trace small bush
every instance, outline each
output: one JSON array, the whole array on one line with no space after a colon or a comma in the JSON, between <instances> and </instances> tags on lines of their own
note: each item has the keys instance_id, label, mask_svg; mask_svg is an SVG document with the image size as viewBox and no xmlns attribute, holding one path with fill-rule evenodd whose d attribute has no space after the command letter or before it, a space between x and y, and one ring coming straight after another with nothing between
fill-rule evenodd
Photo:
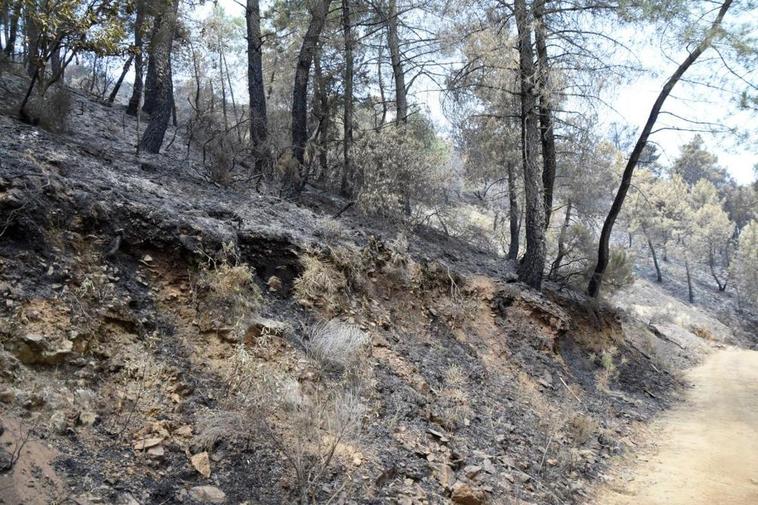
<instances>
[{"instance_id":1,"label":"small bush","mask_svg":"<svg viewBox=\"0 0 758 505\"><path fill-rule=\"evenodd\" d=\"M306 347L310 356L324 368L335 368L341 370L355 368L365 355L371 340L368 335L356 327L336 320L331 320L317 325L311 330Z\"/></svg>"},{"instance_id":2,"label":"small bush","mask_svg":"<svg viewBox=\"0 0 758 505\"><path fill-rule=\"evenodd\" d=\"M357 196L358 207L368 213L394 220L412 219L414 212L419 213L424 206L434 204L442 200L442 196L450 183L449 156L448 148L437 139L431 126L419 120L410 122L406 125L388 125L377 131L368 131L355 145L355 157L357 168L363 176L363 184Z\"/></svg>"},{"instance_id":3,"label":"small bush","mask_svg":"<svg viewBox=\"0 0 758 505\"><path fill-rule=\"evenodd\" d=\"M71 92L66 88L62 86L54 86L43 96L38 96L31 99L27 105L26 111L29 117L38 122L39 126L46 130L57 133L68 131L70 115L73 104L73 98Z\"/></svg>"},{"instance_id":4,"label":"small bush","mask_svg":"<svg viewBox=\"0 0 758 505\"><path fill-rule=\"evenodd\" d=\"M633 258L628 255L626 251L620 248L611 248L610 253L609 262L603 277L603 286L606 293L613 292L630 285L634 282L633 268L634 264Z\"/></svg>"}]
</instances>

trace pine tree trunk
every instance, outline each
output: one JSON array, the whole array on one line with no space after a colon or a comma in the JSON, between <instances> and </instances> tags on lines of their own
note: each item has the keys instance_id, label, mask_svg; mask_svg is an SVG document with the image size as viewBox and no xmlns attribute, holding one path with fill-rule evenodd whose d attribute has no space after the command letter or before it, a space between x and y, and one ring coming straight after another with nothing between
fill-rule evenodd
<instances>
[{"instance_id":1,"label":"pine tree trunk","mask_svg":"<svg viewBox=\"0 0 758 505\"><path fill-rule=\"evenodd\" d=\"M128 58L116 83L108 98L107 102L110 106L114 103L124 79L129 70L129 69L134 58L134 54L130 54L129 58Z\"/></svg>"},{"instance_id":2,"label":"pine tree trunk","mask_svg":"<svg viewBox=\"0 0 758 505\"><path fill-rule=\"evenodd\" d=\"M144 96L143 100L142 111L146 113L151 114L159 102L157 87L157 70L156 66L158 63L154 55L156 51L156 47L163 22L163 16L157 15L154 20L154 24L147 53L148 59L147 69L144 86Z\"/></svg>"},{"instance_id":3,"label":"pine tree trunk","mask_svg":"<svg viewBox=\"0 0 758 505\"><path fill-rule=\"evenodd\" d=\"M568 199L564 221L561 227L558 240L558 247L556 257L551 266L549 276L551 278L555 278L561 266L563 258L564 258L566 253L565 244L566 239L570 225L572 206L572 201Z\"/></svg>"},{"instance_id":4,"label":"pine tree trunk","mask_svg":"<svg viewBox=\"0 0 758 505\"><path fill-rule=\"evenodd\" d=\"M718 287L719 292L724 292L727 286L727 282L722 283L719 278L716 272L715 265L715 257L714 259L713 251L709 251L709 266L710 272Z\"/></svg>"},{"instance_id":5,"label":"pine tree trunk","mask_svg":"<svg viewBox=\"0 0 758 505\"><path fill-rule=\"evenodd\" d=\"M21 2L16 0L12 11L10 14L8 34L6 41L6 45L4 49L5 53L9 58L13 58L15 53L15 43L17 38L18 26L21 10Z\"/></svg>"},{"instance_id":6,"label":"pine tree trunk","mask_svg":"<svg viewBox=\"0 0 758 505\"><path fill-rule=\"evenodd\" d=\"M344 87L343 144L343 161L342 174L340 186L340 191L343 196L350 196L351 192L351 182L353 178L353 170L351 157L351 153L353 138L353 74L354 70L353 51L353 41L350 10L350 0L342 0L342 18L345 52Z\"/></svg>"},{"instance_id":7,"label":"pine tree trunk","mask_svg":"<svg viewBox=\"0 0 758 505\"><path fill-rule=\"evenodd\" d=\"M158 153L162 145L166 130L171 117L174 104L171 65L171 52L175 30L177 11L179 0L173 0L172 4L165 7L158 30L155 31L151 45L150 61L154 68L154 87L151 95L154 102L150 119L143 134L141 141L141 146L144 151L152 153Z\"/></svg>"},{"instance_id":8,"label":"pine tree trunk","mask_svg":"<svg viewBox=\"0 0 758 505\"><path fill-rule=\"evenodd\" d=\"M541 289L546 256L544 191L542 180L542 171L538 163L539 130L537 108L537 97L534 80L535 74L531 32L531 22L525 0L514 0L514 8L519 40L519 69L521 88L522 121L524 130L522 152L524 175L526 225L526 251L518 269L519 280L535 289Z\"/></svg>"},{"instance_id":9,"label":"pine tree trunk","mask_svg":"<svg viewBox=\"0 0 758 505\"><path fill-rule=\"evenodd\" d=\"M292 124L291 129L293 157L302 167L304 163L305 149L308 138L307 131L307 96L310 68L318 41L325 22L331 0L319 0L318 4L314 7L311 13L311 19L300 49L297 62L293 91ZM289 180L288 184L294 182Z\"/></svg>"},{"instance_id":10,"label":"pine tree trunk","mask_svg":"<svg viewBox=\"0 0 758 505\"><path fill-rule=\"evenodd\" d=\"M507 165L508 191L509 203L509 230L510 234L509 247L507 258L513 261L517 261L519 250L520 222L520 215L518 201L518 194L516 184L516 168L512 162L508 160Z\"/></svg>"},{"instance_id":11,"label":"pine tree trunk","mask_svg":"<svg viewBox=\"0 0 758 505\"><path fill-rule=\"evenodd\" d=\"M144 0L139 0L136 4L136 15L134 29L134 46L135 54L134 58L135 76L132 92L127 108L126 113L130 115L136 115L139 109L139 104L142 100L143 84L144 58L143 57L144 47L142 32L144 28L145 14L145 5Z\"/></svg>"},{"instance_id":12,"label":"pine tree trunk","mask_svg":"<svg viewBox=\"0 0 758 505\"><path fill-rule=\"evenodd\" d=\"M652 241L646 231L643 228L643 232L647 240L648 245L653 259L656 272L656 283L662 283L662 276L655 248L654 247Z\"/></svg>"},{"instance_id":13,"label":"pine tree trunk","mask_svg":"<svg viewBox=\"0 0 758 505\"><path fill-rule=\"evenodd\" d=\"M722 21L733 0L725 0L708 32L704 38L685 59L667 81L658 96L651 110L650 114L625 167L620 185L602 228L598 248L598 261L587 289L589 296L598 298L602 282L602 278L609 261L609 252L610 238L614 224L620 212L630 185L634 171L662 108L665 101L675 86L689 68L710 45L718 33Z\"/></svg>"},{"instance_id":14,"label":"pine tree trunk","mask_svg":"<svg viewBox=\"0 0 758 505\"><path fill-rule=\"evenodd\" d=\"M384 89L384 83L382 69L383 47L380 43L377 50L378 53L377 58L377 78L382 110L382 114L378 123L375 125L377 130L385 124L388 110L387 107L387 102Z\"/></svg>"},{"instance_id":15,"label":"pine tree trunk","mask_svg":"<svg viewBox=\"0 0 758 505\"><path fill-rule=\"evenodd\" d=\"M401 58L400 45L398 31L398 23L397 0L389 0L388 14L386 19L388 32L388 44L395 85L396 105L396 121L399 123L407 121L408 110L407 101L407 92L405 84L405 75Z\"/></svg>"},{"instance_id":16,"label":"pine tree trunk","mask_svg":"<svg viewBox=\"0 0 758 505\"><path fill-rule=\"evenodd\" d=\"M533 5L535 21L535 38L538 62L537 84L539 96L540 137L542 148L543 171L542 176L544 191L545 221L545 228L549 227L553 201L553 191L556 172L556 152L551 97L549 67L547 48L545 18L544 19L545 0L535 0Z\"/></svg>"},{"instance_id":17,"label":"pine tree trunk","mask_svg":"<svg viewBox=\"0 0 758 505\"><path fill-rule=\"evenodd\" d=\"M25 17L24 27L26 42L27 40L26 55L26 70L29 77L31 77L35 74L39 64L39 58L40 32L39 27L27 10ZM37 77L40 81L42 76L38 74Z\"/></svg>"},{"instance_id":18,"label":"pine tree trunk","mask_svg":"<svg viewBox=\"0 0 758 505\"><path fill-rule=\"evenodd\" d=\"M259 0L247 0L246 9L247 42L248 52L248 88L250 108L250 126L251 140L254 150L256 168L259 172L263 171L269 157L268 152L265 147L267 139L267 120L266 97L263 79L262 62L262 43L260 25L260 13Z\"/></svg>"},{"instance_id":19,"label":"pine tree trunk","mask_svg":"<svg viewBox=\"0 0 758 505\"><path fill-rule=\"evenodd\" d=\"M59 74L62 70L62 64L61 59L60 48L53 50L50 54L50 60L51 74L55 75Z\"/></svg>"},{"instance_id":20,"label":"pine tree trunk","mask_svg":"<svg viewBox=\"0 0 758 505\"><path fill-rule=\"evenodd\" d=\"M686 275L688 290L688 299L690 303L694 303L694 295L691 277L689 262L687 258L685 258L685 265Z\"/></svg>"},{"instance_id":21,"label":"pine tree trunk","mask_svg":"<svg viewBox=\"0 0 758 505\"><path fill-rule=\"evenodd\" d=\"M320 178L325 178L328 171L328 159L327 155L328 143L329 115L329 107L327 91L321 65L321 51L318 45L314 57L314 78L315 82L314 101L314 115L318 122L318 156L319 162Z\"/></svg>"}]
</instances>

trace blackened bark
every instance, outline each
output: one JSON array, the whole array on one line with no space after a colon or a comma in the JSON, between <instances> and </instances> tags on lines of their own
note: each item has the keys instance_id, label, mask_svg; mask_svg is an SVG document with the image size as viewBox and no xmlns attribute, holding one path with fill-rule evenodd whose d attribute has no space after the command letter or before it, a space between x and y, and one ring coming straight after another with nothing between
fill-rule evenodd
<instances>
[{"instance_id":1,"label":"blackened bark","mask_svg":"<svg viewBox=\"0 0 758 505\"><path fill-rule=\"evenodd\" d=\"M546 256L544 192L542 180L542 171L538 164L538 155L539 133L537 107L537 93L535 88L534 55L532 46L531 21L525 0L514 0L514 8L519 40L519 63L521 106L523 130L522 156L524 169L524 182L526 225L526 251L519 265L518 274L520 280L534 289L541 289Z\"/></svg>"},{"instance_id":2,"label":"blackened bark","mask_svg":"<svg viewBox=\"0 0 758 505\"><path fill-rule=\"evenodd\" d=\"M728 281L722 282L719 278L716 272L715 263L715 259L713 251L709 251L709 266L710 272L712 276L717 284L719 292L724 292L726 289Z\"/></svg>"},{"instance_id":3,"label":"blackened bark","mask_svg":"<svg viewBox=\"0 0 758 505\"><path fill-rule=\"evenodd\" d=\"M246 13L248 64L248 87L251 123L250 130L257 170L262 171L268 157L265 147L267 136L267 120L266 97L263 79L262 64L262 43L260 27L260 9L258 0L247 0Z\"/></svg>"},{"instance_id":4,"label":"blackened bark","mask_svg":"<svg viewBox=\"0 0 758 505\"><path fill-rule=\"evenodd\" d=\"M378 48L377 65L377 72L378 86L380 95L380 99L382 108L382 114L380 119L376 127L377 130L384 125L386 121L387 111L387 102L384 90L384 86L382 68L382 63L383 53L382 49L383 47L380 43Z\"/></svg>"},{"instance_id":5,"label":"blackened bark","mask_svg":"<svg viewBox=\"0 0 758 505\"><path fill-rule=\"evenodd\" d=\"M395 86L396 104L396 121L399 123L407 121L408 110L407 99L407 92L405 82L405 77L400 49L400 45L398 31L398 21L397 0L389 0L388 12L386 18L388 34L388 44Z\"/></svg>"},{"instance_id":6,"label":"blackened bark","mask_svg":"<svg viewBox=\"0 0 758 505\"><path fill-rule=\"evenodd\" d=\"M542 148L543 169L542 176L544 191L545 221L545 228L549 227L553 201L553 191L556 173L556 152L551 97L549 67L547 49L545 20L544 16L545 0L535 0L533 7L535 20L535 38L538 62L537 84L539 96L539 107L540 137Z\"/></svg>"},{"instance_id":7,"label":"blackened bark","mask_svg":"<svg viewBox=\"0 0 758 505\"><path fill-rule=\"evenodd\" d=\"M353 74L354 70L353 51L353 41L350 8L350 0L342 0L342 22L344 39L345 55L344 86L343 146L343 161L342 174L340 186L340 191L343 196L350 196L352 190L351 185L353 178L353 170L351 157L351 153L353 138Z\"/></svg>"},{"instance_id":8,"label":"blackened bark","mask_svg":"<svg viewBox=\"0 0 758 505\"><path fill-rule=\"evenodd\" d=\"M319 46L314 56L314 77L315 81L314 100L314 114L318 123L318 154L320 174L320 179L324 180L328 171L328 160L327 156L328 142L329 118L330 113L329 108L329 101L325 79L323 75L321 63L321 51Z\"/></svg>"},{"instance_id":9,"label":"blackened bark","mask_svg":"<svg viewBox=\"0 0 758 505\"><path fill-rule=\"evenodd\" d=\"M39 27L36 22L33 16L30 15L29 11L26 10L24 22L24 30L27 43L26 54L26 70L29 77L33 77L40 65L39 51L40 39L41 36ZM43 76L37 75L38 79Z\"/></svg>"},{"instance_id":10,"label":"blackened bark","mask_svg":"<svg viewBox=\"0 0 758 505\"><path fill-rule=\"evenodd\" d=\"M568 200L564 220L559 234L558 243L558 247L556 257L553 262L550 269L549 277L553 279L555 278L562 264L562 261L566 254L566 248L565 244L570 224L572 208L572 204L571 200Z\"/></svg>"},{"instance_id":11,"label":"blackened bark","mask_svg":"<svg viewBox=\"0 0 758 505\"><path fill-rule=\"evenodd\" d=\"M646 123L629 158L622 176L622 180L602 229L598 247L598 261L588 286L588 294L593 297L598 297L604 273L609 261L609 243L613 227L620 212L630 185L634 171L660 113L662 106L674 87L689 68L710 45L717 34L722 21L733 0L725 0L721 6L716 18L704 38L686 58L669 78L659 94L652 108Z\"/></svg>"},{"instance_id":12,"label":"blackened bark","mask_svg":"<svg viewBox=\"0 0 758 505\"><path fill-rule=\"evenodd\" d=\"M144 46L142 33L144 29L145 15L145 5L144 0L139 0L136 5L136 15L134 29L134 59L135 77L131 96L127 108L126 113L130 115L136 115L142 98L143 88L143 82L144 60L143 56Z\"/></svg>"},{"instance_id":13,"label":"blackened bark","mask_svg":"<svg viewBox=\"0 0 758 505\"><path fill-rule=\"evenodd\" d=\"M151 116L141 140L142 149L151 153L159 153L173 108L173 93L171 63L171 52L176 23L176 17L179 0L173 0L172 5L167 5L161 16L161 21L158 25L159 29L154 32L151 48L150 61L154 67L154 88L152 93L154 101Z\"/></svg>"},{"instance_id":14,"label":"blackened bark","mask_svg":"<svg viewBox=\"0 0 758 505\"><path fill-rule=\"evenodd\" d=\"M219 48L218 61L219 71L219 75L221 87L222 97L222 114L224 123L224 127L225 131L229 131L229 126L227 109L226 90L226 86L224 73L223 56L223 51L220 36L218 42Z\"/></svg>"},{"instance_id":15,"label":"blackened bark","mask_svg":"<svg viewBox=\"0 0 758 505\"><path fill-rule=\"evenodd\" d=\"M510 238L507 259L515 261L518 259L519 247L520 225L520 215L518 203L518 194L516 184L516 169L513 162L507 161L508 190L509 204L509 224Z\"/></svg>"},{"instance_id":16,"label":"blackened bark","mask_svg":"<svg viewBox=\"0 0 758 505\"><path fill-rule=\"evenodd\" d=\"M648 245L652 256L656 272L656 282L662 283L662 275L657 257L656 251L653 244L651 239L648 234L644 229L643 232L647 240Z\"/></svg>"},{"instance_id":17,"label":"blackened bark","mask_svg":"<svg viewBox=\"0 0 758 505\"><path fill-rule=\"evenodd\" d=\"M134 54L132 52L129 56L115 85L108 98L107 102L110 106L114 103L124 79L129 70L129 69L134 58Z\"/></svg>"},{"instance_id":18,"label":"blackened bark","mask_svg":"<svg viewBox=\"0 0 758 505\"><path fill-rule=\"evenodd\" d=\"M688 299L690 303L694 303L694 295L691 276L690 268L688 259L685 256L685 263L686 277L688 289Z\"/></svg>"},{"instance_id":19,"label":"blackened bark","mask_svg":"<svg viewBox=\"0 0 758 505\"><path fill-rule=\"evenodd\" d=\"M6 40L6 45L4 49L6 55L11 59L15 53L15 44L17 37L18 25L21 9L21 1L16 1L10 14L8 36Z\"/></svg>"},{"instance_id":20,"label":"blackened bark","mask_svg":"<svg viewBox=\"0 0 758 505\"><path fill-rule=\"evenodd\" d=\"M155 45L158 41L163 22L162 15L157 15L154 21L154 24L147 53L148 59L147 69L144 86L144 96L142 110L149 114L154 110L159 101L157 87L157 62L154 54L156 50Z\"/></svg>"},{"instance_id":21,"label":"blackened bark","mask_svg":"<svg viewBox=\"0 0 758 505\"><path fill-rule=\"evenodd\" d=\"M300 49L297 62L293 91L292 123L291 128L293 158L301 165L304 165L305 147L308 139L307 130L307 94L310 68L318 41L325 22L331 0L320 0L311 12L311 19Z\"/></svg>"},{"instance_id":22,"label":"blackened bark","mask_svg":"<svg viewBox=\"0 0 758 505\"><path fill-rule=\"evenodd\" d=\"M62 63L61 58L60 49L55 49L50 54L50 61L51 71L52 75L58 75L62 70Z\"/></svg>"}]
</instances>

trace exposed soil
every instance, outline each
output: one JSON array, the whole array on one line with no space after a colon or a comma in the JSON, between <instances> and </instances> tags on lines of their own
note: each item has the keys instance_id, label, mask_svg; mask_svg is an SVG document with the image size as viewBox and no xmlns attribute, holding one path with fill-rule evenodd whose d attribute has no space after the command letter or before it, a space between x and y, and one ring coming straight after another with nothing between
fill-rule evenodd
<instances>
[{"instance_id":1,"label":"exposed soil","mask_svg":"<svg viewBox=\"0 0 758 505\"><path fill-rule=\"evenodd\" d=\"M260 426L261 412L244 410L233 392L242 348L256 378L284 377L304 396L336 384L307 351L309 332L317 322L335 318L366 333L371 344L361 368L360 402L365 408L356 437L338 444L333 462L313 492L318 502L374 504L434 504L451 502L496 505L591 503L591 486L615 458L628 452L637 431L675 401L679 369L708 353L715 342L731 342L730 329L705 315L695 317L688 306L671 305L678 317L652 318L644 309L621 311L569 292L536 293L513 281L513 264L427 227L401 231L348 210L337 222L327 217L346 203L309 188L298 205L242 184L219 187L204 179L181 131L160 156L136 158L131 141L136 122L119 107L108 108L77 94L70 134L51 134L0 113L0 420L8 427L2 441L6 453L31 433L15 467L3 470L0 504L57 503L202 504L209 485L229 503L292 504L298 490L285 453ZM234 264L248 268L260 298L245 316L244 339L230 339L225 300L212 302L197 279L220 263L222 250L233 251ZM266 419L285 442L295 430L290 418L282 414ZM320 269L319 283L306 293L295 288L311 264ZM644 301L660 292L644 286L626 295ZM198 455L206 459L201 472L192 460ZM267 319L265 336L258 319Z\"/></svg>"},{"instance_id":2,"label":"exposed soil","mask_svg":"<svg viewBox=\"0 0 758 505\"><path fill-rule=\"evenodd\" d=\"M748 505L758 503L758 351L730 348L715 352L701 365L687 373L687 379L693 382L683 401L654 423L649 436L650 448L635 454L638 462L621 471L619 476L599 497L597 503L603 505Z\"/></svg>"}]
</instances>

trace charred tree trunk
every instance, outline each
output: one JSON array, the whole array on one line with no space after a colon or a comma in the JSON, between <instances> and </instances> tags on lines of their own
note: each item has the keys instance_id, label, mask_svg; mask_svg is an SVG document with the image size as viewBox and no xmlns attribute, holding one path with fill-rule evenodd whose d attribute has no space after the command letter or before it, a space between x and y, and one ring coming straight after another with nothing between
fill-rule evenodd
<instances>
[{"instance_id":1,"label":"charred tree trunk","mask_svg":"<svg viewBox=\"0 0 758 505\"><path fill-rule=\"evenodd\" d=\"M248 88L250 108L250 128L251 140L254 150L256 168L260 172L264 169L268 156L265 146L267 138L267 121L266 98L263 76L262 63L262 42L260 26L260 11L259 0L247 0L246 10L247 43L248 55Z\"/></svg>"},{"instance_id":2,"label":"charred tree trunk","mask_svg":"<svg viewBox=\"0 0 758 505\"><path fill-rule=\"evenodd\" d=\"M13 8L9 15L8 26L8 34L6 40L6 45L4 49L5 54L10 58L13 58L15 51L15 45L17 37L18 27L18 23L21 11L21 1L15 1Z\"/></svg>"},{"instance_id":3,"label":"charred tree trunk","mask_svg":"<svg viewBox=\"0 0 758 505\"><path fill-rule=\"evenodd\" d=\"M129 69L134 58L134 54L130 54L115 85L108 98L107 102L110 106L114 103L124 79L129 70Z\"/></svg>"},{"instance_id":4,"label":"charred tree trunk","mask_svg":"<svg viewBox=\"0 0 758 505\"><path fill-rule=\"evenodd\" d=\"M147 69L144 86L144 96L143 100L142 111L146 113L151 114L159 101L157 87L157 62L154 56L156 51L155 46L158 41L161 28L164 20L162 14L155 17L153 29L151 34L149 46L147 54L148 58Z\"/></svg>"},{"instance_id":5,"label":"charred tree trunk","mask_svg":"<svg viewBox=\"0 0 758 505\"><path fill-rule=\"evenodd\" d=\"M26 70L29 77L33 77L37 73L37 80L42 77L37 71L40 65L39 59L40 39L41 36L39 27L28 9L25 13L24 25L25 37L27 42L26 53Z\"/></svg>"},{"instance_id":6,"label":"charred tree trunk","mask_svg":"<svg viewBox=\"0 0 758 505\"><path fill-rule=\"evenodd\" d=\"M50 63L51 71L52 75L56 75L62 72L62 65L60 49L56 49L51 52L50 57Z\"/></svg>"},{"instance_id":7,"label":"charred tree trunk","mask_svg":"<svg viewBox=\"0 0 758 505\"><path fill-rule=\"evenodd\" d=\"M555 278L562 264L562 261L566 254L566 249L565 245L566 239L570 225L572 206L571 200L568 200L566 208L565 218L560 231L558 241L558 247L556 257L551 266L549 276L552 280Z\"/></svg>"},{"instance_id":8,"label":"charred tree trunk","mask_svg":"<svg viewBox=\"0 0 758 505\"><path fill-rule=\"evenodd\" d=\"M320 179L324 180L328 171L328 140L329 118L329 101L325 79L322 71L321 60L321 49L317 45L317 50L314 56L314 77L315 81L314 104L314 114L318 123L318 152Z\"/></svg>"},{"instance_id":9,"label":"charred tree trunk","mask_svg":"<svg viewBox=\"0 0 758 505\"><path fill-rule=\"evenodd\" d=\"M723 292L726 290L728 281L721 282L716 272L715 263L715 259L712 249L709 253L709 268L710 272L718 287L719 292Z\"/></svg>"},{"instance_id":10,"label":"charred tree trunk","mask_svg":"<svg viewBox=\"0 0 758 505\"><path fill-rule=\"evenodd\" d=\"M534 54L532 46L531 22L525 0L515 0L514 8L519 40L519 67L523 138L522 154L524 170L526 234L526 252L519 265L518 274L521 281L535 289L541 289L546 256L544 191L542 180L542 171L538 164L538 155L539 133L537 107L537 91L535 87Z\"/></svg>"},{"instance_id":11,"label":"charred tree trunk","mask_svg":"<svg viewBox=\"0 0 758 505\"><path fill-rule=\"evenodd\" d=\"M310 68L319 38L325 22L331 0L320 0L311 12L311 19L300 49L297 62L293 91L292 123L291 128L293 158L302 166L304 163L305 149L308 138L307 129L307 94Z\"/></svg>"},{"instance_id":12,"label":"charred tree trunk","mask_svg":"<svg viewBox=\"0 0 758 505\"><path fill-rule=\"evenodd\" d=\"M218 46L219 45L218 63L219 69L219 76L221 88L222 96L222 115L224 123L224 127L225 131L229 130L228 114L227 110L226 87L224 71L223 58L223 51L221 41L219 36Z\"/></svg>"},{"instance_id":13,"label":"charred tree trunk","mask_svg":"<svg viewBox=\"0 0 758 505\"><path fill-rule=\"evenodd\" d=\"M136 115L139 109L139 105L142 99L143 87L143 73L144 69L143 46L144 45L142 33L144 28L145 14L145 5L144 0L139 0L136 5L136 15L134 29L134 59L135 75L132 92L127 108L126 113L130 115Z\"/></svg>"},{"instance_id":14,"label":"charred tree trunk","mask_svg":"<svg viewBox=\"0 0 758 505\"><path fill-rule=\"evenodd\" d=\"M379 43L377 61L377 73L378 85L382 110L382 114L378 123L375 125L377 130L385 124L387 113L387 102L384 89L384 85L382 69L383 46Z\"/></svg>"},{"instance_id":15,"label":"charred tree trunk","mask_svg":"<svg viewBox=\"0 0 758 505\"><path fill-rule=\"evenodd\" d=\"M353 179L353 170L351 157L351 153L353 138L353 74L354 70L353 51L353 41L350 8L350 0L342 0L342 22L345 52L344 87L343 146L343 161L342 174L340 186L340 191L343 196L350 196L352 189L350 186Z\"/></svg>"},{"instance_id":16,"label":"charred tree trunk","mask_svg":"<svg viewBox=\"0 0 758 505\"><path fill-rule=\"evenodd\" d=\"M662 106L674 87L689 68L710 45L719 32L719 28L724 17L733 0L725 0L721 6L716 18L704 38L684 60L666 82L658 96L652 108L646 123L637 141L624 170L620 186L617 192L608 215L602 228L598 249L598 261L588 286L588 294L593 297L598 297L600 290L603 275L609 262L609 246L611 233L616 220L620 212L630 185L635 168L660 113Z\"/></svg>"},{"instance_id":17,"label":"charred tree trunk","mask_svg":"<svg viewBox=\"0 0 758 505\"><path fill-rule=\"evenodd\" d=\"M688 299L690 303L694 303L694 295L692 283L690 267L689 263L688 258L685 257L685 266L686 276L688 291Z\"/></svg>"},{"instance_id":18,"label":"charred tree trunk","mask_svg":"<svg viewBox=\"0 0 758 505\"><path fill-rule=\"evenodd\" d=\"M540 137L542 149L543 170L542 176L544 191L545 221L545 228L549 227L553 201L553 191L556 172L556 152L552 111L549 68L546 37L545 12L545 0L535 0L533 7L535 20L535 39L538 59L537 88L539 96L539 109Z\"/></svg>"},{"instance_id":19,"label":"charred tree trunk","mask_svg":"<svg viewBox=\"0 0 758 505\"><path fill-rule=\"evenodd\" d=\"M656 283L662 283L662 275L661 271L657 257L656 251L653 244L651 239L647 232L643 228L643 232L647 241L649 248L650 249L656 272Z\"/></svg>"},{"instance_id":20,"label":"charred tree trunk","mask_svg":"<svg viewBox=\"0 0 758 505\"><path fill-rule=\"evenodd\" d=\"M507 256L509 260L517 261L519 250L520 224L520 214L518 202L518 194L516 184L516 169L513 163L508 160L507 165L508 188L509 206L509 229L510 235L508 255Z\"/></svg>"},{"instance_id":21,"label":"charred tree trunk","mask_svg":"<svg viewBox=\"0 0 758 505\"><path fill-rule=\"evenodd\" d=\"M395 85L397 123L406 122L408 113L407 94L398 32L398 23L397 0L389 0L388 12L386 19L388 34L388 44Z\"/></svg>"},{"instance_id":22,"label":"charred tree trunk","mask_svg":"<svg viewBox=\"0 0 758 505\"><path fill-rule=\"evenodd\" d=\"M142 136L141 143L142 150L152 153L158 153L162 145L166 129L171 118L173 107L173 93L171 63L171 52L175 31L177 11L179 0L173 0L172 4L166 6L161 18L159 29L155 31L151 43L150 61L154 68L154 85L153 94L154 104L152 108L151 117Z\"/></svg>"}]
</instances>

